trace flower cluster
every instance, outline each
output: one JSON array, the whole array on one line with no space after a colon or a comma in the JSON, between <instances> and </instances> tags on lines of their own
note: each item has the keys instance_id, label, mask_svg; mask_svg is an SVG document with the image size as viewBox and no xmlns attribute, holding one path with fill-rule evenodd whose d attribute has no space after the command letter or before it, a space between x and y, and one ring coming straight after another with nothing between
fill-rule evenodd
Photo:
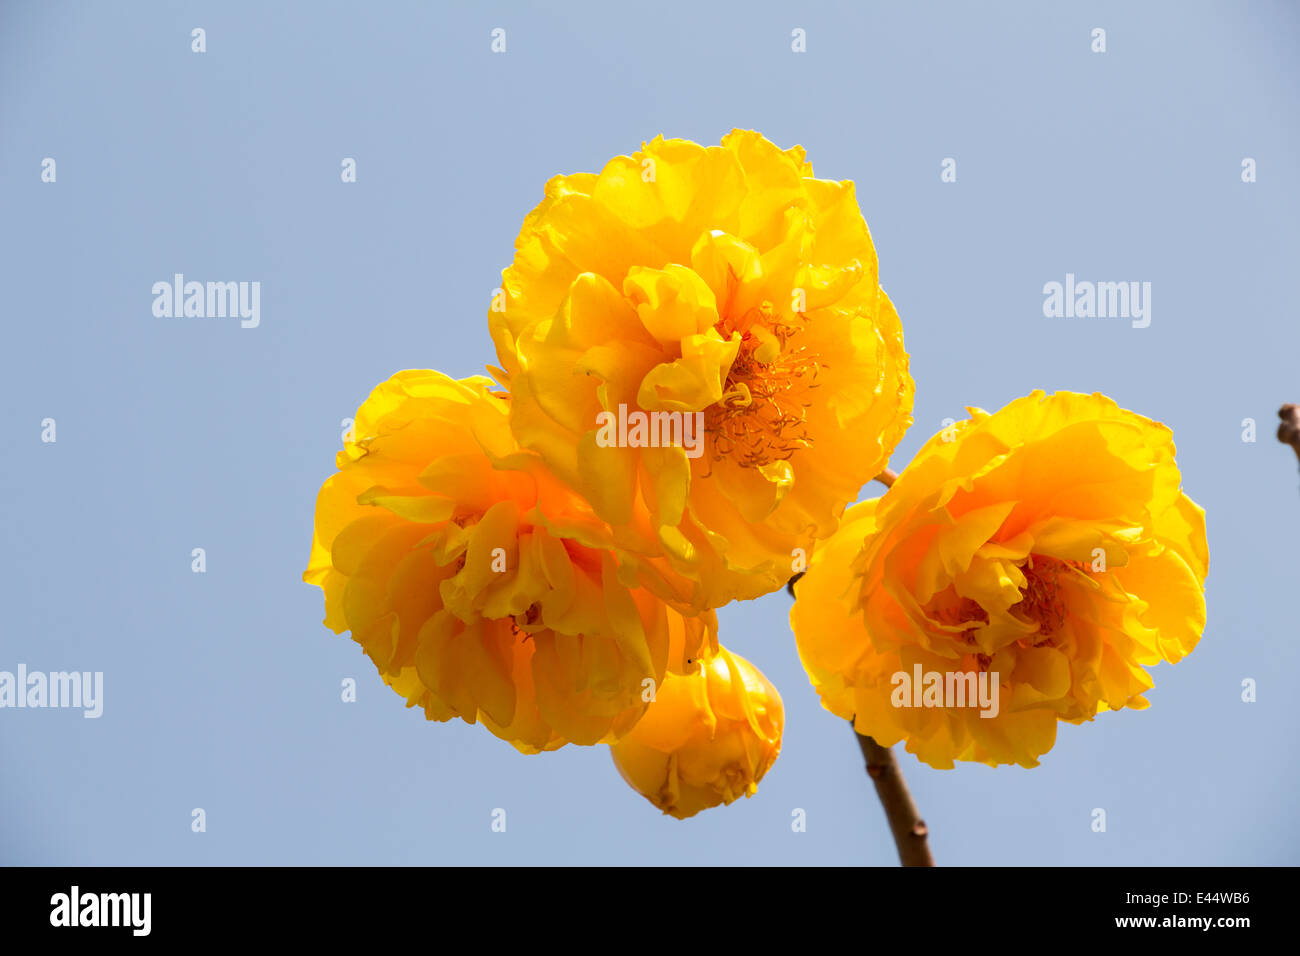
<instances>
[{"instance_id":1,"label":"flower cluster","mask_svg":"<svg viewBox=\"0 0 1300 956\"><path fill-rule=\"evenodd\" d=\"M1031 763L1052 744L1057 720L1085 721L1102 709L1145 705L1146 664L1187 654L1204 624L1205 541L1201 511L1181 494L1168 431L1097 396L1033 395L992 416L982 412L929 443L885 498L844 510L882 470L910 423L914 388L897 312L879 284L877 255L850 182L816 179L801 147L783 151L753 131L733 131L716 147L659 138L591 173L555 177L523 225L488 314L496 378L453 379L430 370L398 372L368 396L317 500L312 551L304 579L325 591L326 626L357 641L389 686L432 720L478 723L526 754L573 745L607 744L623 779L664 812L680 818L752 794L780 751L784 715L779 693L751 663L718 644L716 608L776 591L812 560L791 616L801 657L823 704L884 744L900 741L937 767L959 759ZM891 674L911 668L992 675L1007 704L992 721L954 707L905 712L892 703Z\"/></svg>"}]
</instances>

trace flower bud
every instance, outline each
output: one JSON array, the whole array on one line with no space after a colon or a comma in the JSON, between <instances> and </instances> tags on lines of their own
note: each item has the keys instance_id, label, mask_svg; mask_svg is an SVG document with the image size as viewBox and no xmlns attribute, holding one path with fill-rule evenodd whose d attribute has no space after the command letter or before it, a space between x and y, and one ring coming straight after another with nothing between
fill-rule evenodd
<instances>
[{"instance_id":1,"label":"flower bud","mask_svg":"<svg viewBox=\"0 0 1300 956\"><path fill-rule=\"evenodd\" d=\"M647 711L630 733L611 746L614 763L626 781L665 813L682 820L708 808L754 794L758 783L779 755L785 713L779 693L757 668L740 656L720 647L717 654L702 662L701 670L684 675L668 674Z\"/></svg>"}]
</instances>

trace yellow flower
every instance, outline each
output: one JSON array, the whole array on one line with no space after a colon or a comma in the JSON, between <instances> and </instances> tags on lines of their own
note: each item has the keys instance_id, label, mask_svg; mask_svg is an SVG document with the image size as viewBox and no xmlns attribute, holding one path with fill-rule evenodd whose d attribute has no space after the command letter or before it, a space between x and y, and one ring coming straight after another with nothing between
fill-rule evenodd
<instances>
[{"instance_id":1,"label":"yellow flower","mask_svg":"<svg viewBox=\"0 0 1300 956\"><path fill-rule=\"evenodd\" d=\"M524 752L553 749L567 742L591 744L624 734L644 711L643 688L712 648L717 624L712 614L686 620L645 590L620 585L606 530L583 501L551 476L534 454L519 452L508 427L508 403L484 377L456 381L434 371L403 371L377 387L355 415L355 438L337 456L338 473L326 480L318 496L311 558L303 579L325 590L326 624L338 634L349 629L391 687L433 720L477 720Z\"/></svg>"},{"instance_id":2,"label":"yellow flower","mask_svg":"<svg viewBox=\"0 0 1300 956\"><path fill-rule=\"evenodd\" d=\"M512 392L511 424L522 446L536 450L562 479L582 492L613 530L625 561L661 596L688 610L766 594L782 585L805 549L832 532L844 507L884 465L909 423L914 389L897 314L879 285L876 253L851 183L816 179L801 147L782 151L755 132L733 131L715 148L659 137L632 155L613 158L600 174L557 176L547 184L545 199L526 217L489 322L502 369L493 370ZM656 424L675 430L655 448ZM686 431L694 422L704 434L696 446ZM619 430L601 432L617 417Z\"/></svg>"},{"instance_id":3,"label":"yellow flower","mask_svg":"<svg viewBox=\"0 0 1300 956\"><path fill-rule=\"evenodd\" d=\"M1171 433L1165 426L1119 407L1106 396L1036 391L993 414L970 408L971 418L931 438L884 497L850 508L838 533L816 551L809 573L799 581L791 619L803 663L826 708L886 746L906 739L907 749L932 766L949 769L956 760L1031 766L1054 745L1058 720L1081 723L1103 710L1149 706L1142 694L1153 685L1145 666L1180 660L1195 647L1205 626L1204 584L1208 563L1203 510L1182 493ZM917 680L938 691L931 674L942 677L942 691L929 707L915 689ZM971 706L970 693L982 680L998 698Z\"/></svg>"},{"instance_id":4,"label":"yellow flower","mask_svg":"<svg viewBox=\"0 0 1300 956\"><path fill-rule=\"evenodd\" d=\"M653 703L631 732L610 747L617 768L630 785L665 813L682 820L710 807L754 795L758 783L779 756L784 719L781 696L761 672L745 659L722 648L687 675L670 675L659 688Z\"/></svg>"}]
</instances>

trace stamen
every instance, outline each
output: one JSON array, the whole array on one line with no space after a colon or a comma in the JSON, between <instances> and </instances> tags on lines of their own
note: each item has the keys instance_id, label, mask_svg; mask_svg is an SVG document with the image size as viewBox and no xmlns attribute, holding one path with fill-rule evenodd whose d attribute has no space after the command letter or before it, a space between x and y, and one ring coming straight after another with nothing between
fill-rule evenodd
<instances>
[{"instance_id":1,"label":"stamen","mask_svg":"<svg viewBox=\"0 0 1300 956\"><path fill-rule=\"evenodd\" d=\"M974 646L977 642L975 634L980 627L988 624L989 619L987 611L972 598L962 597L956 604L942 603L937 598L927 610L928 615L943 624L950 625L971 624L957 635L957 639L968 645Z\"/></svg>"},{"instance_id":2,"label":"stamen","mask_svg":"<svg viewBox=\"0 0 1300 956\"><path fill-rule=\"evenodd\" d=\"M726 339L738 330L742 336L739 351L725 382L723 398L705 411L705 432L711 436L714 461L729 457L742 467L755 467L790 459L798 449L811 447L812 439L807 432L807 410L812 402L800 400L806 390L817 388L816 376L824 364L804 346L787 350L787 343L800 329L782 321L768 301L736 320L725 318L715 326ZM769 361L760 361L754 353L765 343L752 331L757 326L766 330L780 343L780 349Z\"/></svg>"},{"instance_id":3,"label":"stamen","mask_svg":"<svg viewBox=\"0 0 1300 956\"><path fill-rule=\"evenodd\" d=\"M536 626L541 616L541 609L538 602L533 602L523 614L514 615L510 620L510 625L512 633L523 641L531 640L532 632L524 629Z\"/></svg>"},{"instance_id":4,"label":"stamen","mask_svg":"<svg viewBox=\"0 0 1300 956\"><path fill-rule=\"evenodd\" d=\"M1023 646L1053 645L1054 641L1052 637L1063 625L1067 614L1063 598L1060 594L1060 575L1069 571L1071 563L1047 556L1030 554L1022 568L1027 580L1022 592L1023 598L1012 608L1023 620L1039 625L1037 634L1020 641Z\"/></svg>"},{"instance_id":5,"label":"stamen","mask_svg":"<svg viewBox=\"0 0 1300 956\"><path fill-rule=\"evenodd\" d=\"M523 614L514 616L513 620L518 624L524 626L532 626L541 618L541 609L538 602L533 602Z\"/></svg>"}]
</instances>

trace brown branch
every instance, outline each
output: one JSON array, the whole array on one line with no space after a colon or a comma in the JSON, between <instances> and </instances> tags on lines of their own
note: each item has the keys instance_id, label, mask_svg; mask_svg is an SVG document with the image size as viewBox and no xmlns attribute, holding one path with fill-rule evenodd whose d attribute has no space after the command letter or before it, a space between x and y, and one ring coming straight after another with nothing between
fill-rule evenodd
<instances>
[{"instance_id":1,"label":"brown branch","mask_svg":"<svg viewBox=\"0 0 1300 956\"><path fill-rule=\"evenodd\" d=\"M1290 403L1282 405L1278 413L1281 422L1277 430L1277 437L1280 442L1291 445L1300 461L1300 405Z\"/></svg>"},{"instance_id":2,"label":"brown branch","mask_svg":"<svg viewBox=\"0 0 1300 956\"><path fill-rule=\"evenodd\" d=\"M928 828L921 818L891 749L881 746L868 736L858 734L854 731L865 760L867 772L874 784L897 848L900 862L904 867L934 867L935 863L928 842Z\"/></svg>"},{"instance_id":3,"label":"brown branch","mask_svg":"<svg viewBox=\"0 0 1300 956\"><path fill-rule=\"evenodd\" d=\"M858 734L854 731L866 763L866 770L874 784L898 851L900 862L903 866L931 867L935 865L928 841L928 828L920 816L891 749L877 744L871 737ZM888 487L892 487L899 475L886 467L875 479ZM804 575L800 572L789 578L786 588L791 597L795 597L794 584Z\"/></svg>"},{"instance_id":4,"label":"brown branch","mask_svg":"<svg viewBox=\"0 0 1300 956\"><path fill-rule=\"evenodd\" d=\"M867 773L872 780L883 808L903 866L931 867L935 865L928 841L928 828L921 818L891 749L881 746L868 736L859 734L854 730L866 763ZM887 467L875 480L891 487L899 476Z\"/></svg>"}]
</instances>

